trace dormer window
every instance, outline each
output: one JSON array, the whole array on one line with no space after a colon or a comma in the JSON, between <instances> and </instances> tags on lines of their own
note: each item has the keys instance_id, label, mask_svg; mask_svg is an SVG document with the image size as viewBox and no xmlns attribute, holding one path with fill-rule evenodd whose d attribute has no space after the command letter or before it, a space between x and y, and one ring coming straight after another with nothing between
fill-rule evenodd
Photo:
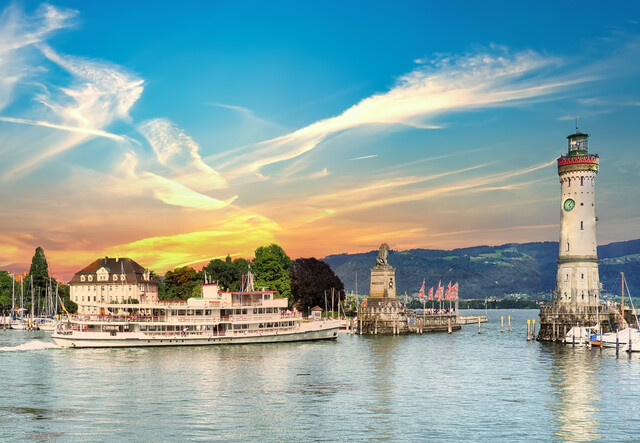
<instances>
[{"instance_id":1,"label":"dormer window","mask_svg":"<svg viewBox=\"0 0 640 443\"><path fill-rule=\"evenodd\" d=\"M113 276L113 280L116 281L118 280L118 275L114 274Z\"/></svg>"},{"instance_id":2,"label":"dormer window","mask_svg":"<svg viewBox=\"0 0 640 443\"><path fill-rule=\"evenodd\" d=\"M88 276L88 281L93 281L93 276L91 275Z\"/></svg>"},{"instance_id":3,"label":"dormer window","mask_svg":"<svg viewBox=\"0 0 640 443\"><path fill-rule=\"evenodd\" d=\"M85 276L83 274L80 279L82 279L80 280L84 282L85 280Z\"/></svg>"}]
</instances>

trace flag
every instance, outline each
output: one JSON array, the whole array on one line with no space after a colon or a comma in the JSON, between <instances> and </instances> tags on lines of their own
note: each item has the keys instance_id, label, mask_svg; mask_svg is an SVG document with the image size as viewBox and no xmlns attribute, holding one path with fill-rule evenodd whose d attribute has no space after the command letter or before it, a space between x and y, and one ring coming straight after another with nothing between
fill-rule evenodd
<instances>
[{"instance_id":1,"label":"flag","mask_svg":"<svg viewBox=\"0 0 640 443\"><path fill-rule=\"evenodd\" d=\"M446 289L445 296L445 300L451 300L451 283L450 281Z\"/></svg>"},{"instance_id":2,"label":"flag","mask_svg":"<svg viewBox=\"0 0 640 443\"><path fill-rule=\"evenodd\" d=\"M452 300L457 300L458 298L458 284L457 282L452 286L451 290L451 294Z\"/></svg>"},{"instance_id":3,"label":"flag","mask_svg":"<svg viewBox=\"0 0 640 443\"><path fill-rule=\"evenodd\" d=\"M422 299L425 295L424 288L425 290L425 281L423 278L423 282L420 290L418 294L418 297Z\"/></svg>"},{"instance_id":4,"label":"flag","mask_svg":"<svg viewBox=\"0 0 640 443\"><path fill-rule=\"evenodd\" d=\"M428 295L427 300L432 301L433 299L434 289L435 288L431 287L428 292Z\"/></svg>"},{"instance_id":5,"label":"flag","mask_svg":"<svg viewBox=\"0 0 640 443\"><path fill-rule=\"evenodd\" d=\"M437 290L435 296L435 297L437 300L441 300L443 299L443 295L444 287L442 286L440 281L439 281Z\"/></svg>"}]
</instances>

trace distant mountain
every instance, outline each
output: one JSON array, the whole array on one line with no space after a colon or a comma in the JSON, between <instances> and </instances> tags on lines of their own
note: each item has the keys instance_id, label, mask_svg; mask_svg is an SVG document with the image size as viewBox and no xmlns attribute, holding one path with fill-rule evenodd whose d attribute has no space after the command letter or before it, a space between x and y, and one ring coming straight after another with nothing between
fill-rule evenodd
<instances>
[{"instance_id":1,"label":"distant mountain","mask_svg":"<svg viewBox=\"0 0 640 443\"><path fill-rule=\"evenodd\" d=\"M440 280L445 287L448 282L460 282L460 298L474 298L503 297L510 294L527 294L536 298L549 297L550 290L554 289L557 269L558 242L535 242L520 244L507 244L499 246L480 246L450 250L415 249L403 251L390 251L388 263L396 268L397 294L416 293L425 279L427 289L432 286L436 287ZM598 246L600 279L603 284L603 292L620 293L620 272L624 272L633 296L636 282L640 282L640 239ZM357 293L368 294L371 268L375 265L377 254L375 250L367 253L330 255L324 259L343 282L347 292L356 291L356 274L357 278Z\"/></svg>"}]
</instances>

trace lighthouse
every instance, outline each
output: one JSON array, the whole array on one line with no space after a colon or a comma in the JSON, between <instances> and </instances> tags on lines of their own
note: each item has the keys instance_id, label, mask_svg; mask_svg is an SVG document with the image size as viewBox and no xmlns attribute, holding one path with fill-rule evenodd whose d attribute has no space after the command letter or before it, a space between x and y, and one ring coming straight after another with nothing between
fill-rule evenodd
<instances>
[{"instance_id":1,"label":"lighthouse","mask_svg":"<svg viewBox=\"0 0 640 443\"><path fill-rule=\"evenodd\" d=\"M568 136L568 152L557 159L558 174L561 188L559 205L560 215L560 229L558 263L555 293L551 304L542 306L540 310L540 328L537 340L562 341L573 326L596 327L602 332L609 332L615 324L615 318L611 318L602 308L600 301L600 288L597 251L596 230L598 220L596 216L595 182L599 166L599 155L589 153L589 134L581 133L576 127L576 132Z\"/></svg>"},{"instance_id":2,"label":"lighthouse","mask_svg":"<svg viewBox=\"0 0 640 443\"><path fill-rule=\"evenodd\" d=\"M599 158L597 154L590 154L588 145L589 135L578 131L568 136L568 153L557 159L558 172L561 188L559 253L555 297L555 304L576 307L599 306L600 299L596 231L597 221L595 203L595 183L599 165Z\"/></svg>"}]
</instances>

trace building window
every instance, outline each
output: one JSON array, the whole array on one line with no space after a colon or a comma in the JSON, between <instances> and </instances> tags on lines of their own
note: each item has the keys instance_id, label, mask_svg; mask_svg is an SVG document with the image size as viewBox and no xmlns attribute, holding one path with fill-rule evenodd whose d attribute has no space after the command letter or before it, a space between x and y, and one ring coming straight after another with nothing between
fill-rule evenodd
<instances>
[{"instance_id":1,"label":"building window","mask_svg":"<svg viewBox=\"0 0 640 443\"><path fill-rule=\"evenodd\" d=\"M570 187L571 183L571 178L568 178L568 187Z\"/></svg>"},{"instance_id":2,"label":"building window","mask_svg":"<svg viewBox=\"0 0 640 443\"><path fill-rule=\"evenodd\" d=\"M85 281L85 277L83 274L81 277L81 281Z\"/></svg>"},{"instance_id":3,"label":"building window","mask_svg":"<svg viewBox=\"0 0 640 443\"><path fill-rule=\"evenodd\" d=\"M584 177L580 177L581 182L581 186L583 186L583 183Z\"/></svg>"},{"instance_id":4,"label":"building window","mask_svg":"<svg viewBox=\"0 0 640 443\"><path fill-rule=\"evenodd\" d=\"M93 276L91 275L88 276L88 281L92 281L93 280Z\"/></svg>"},{"instance_id":5,"label":"building window","mask_svg":"<svg viewBox=\"0 0 640 443\"><path fill-rule=\"evenodd\" d=\"M583 230L584 229L583 226L583 221L581 221L580 224L580 229Z\"/></svg>"},{"instance_id":6,"label":"building window","mask_svg":"<svg viewBox=\"0 0 640 443\"><path fill-rule=\"evenodd\" d=\"M114 274L113 276L113 280L116 281L118 280L118 276Z\"/></svg>"}]
</instances>

